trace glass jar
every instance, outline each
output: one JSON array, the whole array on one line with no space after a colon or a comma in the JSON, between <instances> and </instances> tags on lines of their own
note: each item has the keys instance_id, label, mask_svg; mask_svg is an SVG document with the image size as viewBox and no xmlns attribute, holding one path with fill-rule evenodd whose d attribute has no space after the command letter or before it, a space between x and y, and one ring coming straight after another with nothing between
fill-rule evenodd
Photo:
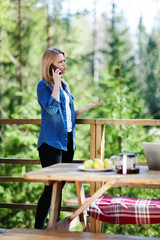
<instances>
[{"instance_id":1,"label":"glass jar","mask_svg":"<svg viewBox=\"0 0 160 240\"><path fill-rule=\"evenodd\" d=\"M118 156L117 167L117 173L122 174L132 174L139 173L139 154L137 153L118 153L119 158Z\"/></svg>"}]
</instances>

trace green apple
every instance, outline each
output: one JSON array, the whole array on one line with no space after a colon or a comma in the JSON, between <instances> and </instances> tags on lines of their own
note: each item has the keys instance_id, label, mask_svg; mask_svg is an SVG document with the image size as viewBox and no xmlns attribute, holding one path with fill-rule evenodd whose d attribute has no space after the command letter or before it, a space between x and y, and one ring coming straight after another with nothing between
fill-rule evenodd
<instances>
[{"instance_id":1,"label":"green apple","mask_svg":"<svg viewBox=\"0 0 160 240\"><path fill-rule=\"evenodd\" d=\"M111 168L112 164L112 161L110 159L106 158L107 159L104 159L103 163L104 161L104 168Z\"/></svg>"},{"instance_id":2,"label":"green apple","mask_svg":"<svg viewBox=\"0 0 160 240\"><path fill-rule=\"evenodd\" d=\"M85 160L84 163L84 167L87 168L92 168L93 166L93 160Z\"/></svg>"},{"instance_id":3,"label":"green apple","mask_svg":"<svg viewBox=\"0 0 160 240\"><path fill-rule=\"evenodd\" d=\"M96 169L100 169L104 167L103 165L103 161L100 159L94 159L94 162L93 167Z\"/></svg>"},{"instance_id":4,"label":"green apple","mask_svg":"<svg viewBox=\"0 0 160 240\"><path fill-rule=\"evenodd\" d=\"M107 159L104 159L104 168L109 168L110 167L109 163L109 159L105 158Z\"/></svg>"}]
</instances>

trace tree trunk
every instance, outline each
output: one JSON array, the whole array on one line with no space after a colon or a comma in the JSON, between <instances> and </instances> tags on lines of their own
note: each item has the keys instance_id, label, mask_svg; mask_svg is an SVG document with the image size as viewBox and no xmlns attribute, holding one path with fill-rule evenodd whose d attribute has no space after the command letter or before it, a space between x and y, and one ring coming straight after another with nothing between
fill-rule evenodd
<instances>
[{"instance_id":1,"label":"tree trunk","mask_svg":"<svg viewBox=\"0 0 160 240\"><path fill-rule=\"evenodd\" d=\"M99 63L98 50L97 35L97 12L96 8L97 0L95 0L94 3L94 22L93 37L93 73L94 83L97 87L98 84L99 78Z\"/></svg>"},{"instance_id":2,"label":"tree trunk","mask_svg":"<svg viewBox=\"0 0 160 240\"><path fill-rule=\"evenodd\" d=\"M20 0L18 0L18 54L19 58L18 71L18 76L19 90L22 91L22 35L21 37L22 33L22 20L21 16L22 10L22 1ZM22 97L20 96L18 99L18 104L20 105L22 101Z\"/></svg>"},{"instance_id":3,"label":"tree trunk","mask_svg":"<svg viewBox=\"0 0 160 240\"><path fill-rule=\"evenodd\" d=\"M50 28L51 22L49 14L49 2L50 1L46 0L46 10L47 18L46 29L46 33L47 39L46 37L47 43L47 48L49 48L51 44L51 39L49 30Z\"/></svg>"}]
</instances>

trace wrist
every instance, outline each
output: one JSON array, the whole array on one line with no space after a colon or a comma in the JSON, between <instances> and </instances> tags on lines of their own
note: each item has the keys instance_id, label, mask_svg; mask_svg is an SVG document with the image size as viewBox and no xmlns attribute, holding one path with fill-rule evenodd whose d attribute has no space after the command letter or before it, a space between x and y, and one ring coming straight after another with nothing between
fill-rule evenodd
<instances>
[{"instance_id":1,"label":"wrist","mask_svg":"<svg viewBox=\"0 0 160 240\"><path fill-rule=\"evenodd\" d=\"M54 87L58 87L56 88L60 87L60 84L59 83L54 83Z\"/></svg>"}]
</instances>

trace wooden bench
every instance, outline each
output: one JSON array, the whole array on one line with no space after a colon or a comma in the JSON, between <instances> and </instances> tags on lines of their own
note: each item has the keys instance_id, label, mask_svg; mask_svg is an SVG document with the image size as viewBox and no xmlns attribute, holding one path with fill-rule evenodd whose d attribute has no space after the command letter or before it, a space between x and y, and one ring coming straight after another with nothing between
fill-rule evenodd
<instances>
[{"instance_id":1,"label":"wooden bench","mask_svg":"<svg viewBox=\"0 0 160 240\"><path fill-rule=\"evenodd\" d=\"M114 235L102 234L83 232L66 232L49 230L45 230L27 229L15 229L17 228L9 230L9 231L2 234L0 234L0 240L47 240L70 240L68 239L75 240L83 240L81 239L90 240L138 240L159 240L160 238L149 237L128 235Z\"/></svg>"},{"instance_id":2,"label":"wooden bench","mask_svg":"<svg viewBox=\"0 0 160 240\"><path fill-rule=\"evenodd\" d=\"M71 199L65 201L65 206L78 206L78 197L75 197Z\"/></svg>"}]
</instances>

